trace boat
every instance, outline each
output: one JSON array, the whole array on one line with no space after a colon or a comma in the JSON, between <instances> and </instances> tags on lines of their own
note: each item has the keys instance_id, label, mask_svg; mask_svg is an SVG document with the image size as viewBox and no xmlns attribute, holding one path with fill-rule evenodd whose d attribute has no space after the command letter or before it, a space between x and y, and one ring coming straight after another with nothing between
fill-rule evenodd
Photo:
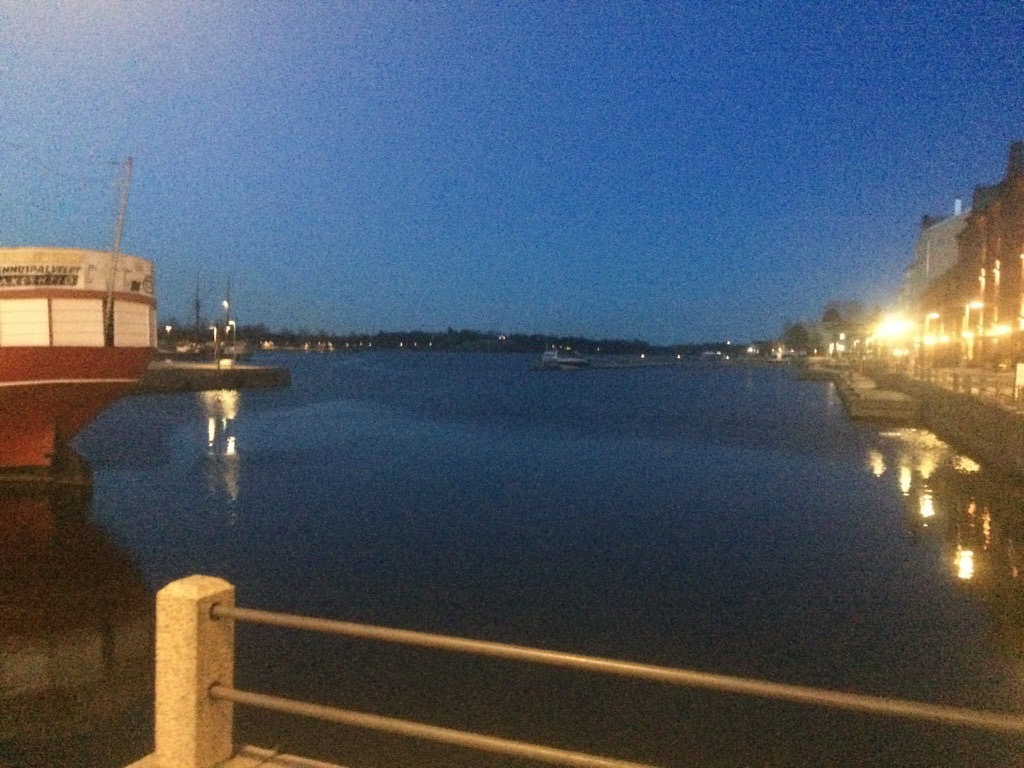
<instances>
[{"instance_id":1,"label":"boat","mask_svg":"<svg viewBox=\"0 0 1024 768\"><path fill-rule=\"evenodd\" d=\"M577 353L568 350L552 349L544 352L538 362L536 367L543 370L577 370L589 367L590 363L587 359Z\"/></svg>"},{"instance_id":2,"label":"boat","mask_svg":"<svg viewBox=\"0 0 1024 768\"><path fill-rule=\"evenodd\" d=\"M152 262L118 252L54 247L0 248L0 471L16 468L48 468L55 464L71 439L112 402L130 390L145 371L156 343L156 304Z\"/></svg>"}]
</instances>

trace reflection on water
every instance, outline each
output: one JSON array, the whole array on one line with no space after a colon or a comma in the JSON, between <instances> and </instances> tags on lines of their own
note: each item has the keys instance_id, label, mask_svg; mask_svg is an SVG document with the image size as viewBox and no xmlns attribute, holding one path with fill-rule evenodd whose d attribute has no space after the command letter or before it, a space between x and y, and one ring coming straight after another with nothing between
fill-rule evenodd
<instances>
[{"instance_id":1,"label":"reflection on water","mask_svg":"<svg viewBox=\"0 0 1024 768\"><path fill-rule=\"evenodd\" d=\"M988 473L975 461L958 453L931 433L922 430L904 429L882 434L888 448L888 458L876 449L869 452L868 465L877 477L892 472L904 498L909 526L938 546L950 578L962 583L987 603L994 617L1003 647L1024 654L1024 587L1021 583L1020 543L1024 535L1024 486L1009 478Z\"/></svg>"},{"instance_id":2,"label":"reflection on water","mask_svg":"<svg viewBox=\"0 0 1024 768\"><path fill-rule=\"evenodd\" d=\"M198 397L207 420L207 461L205 471L208 490L213 496L222 494L227 498L234 516L239 498L241 471L240 459L235 431L235 421L238 415L240 395L238 391L230 390L199 392Z\"/></svg>"},{"instance_id":3,"label":"reflection on water","mask_svg":"<svg viewBox=\"0 0 1024 768\"><path fill-rule=\"evenodd\" d=\"M89 494L0 488L0 766L122 766L146 753L151 740L153 645L153 599L131 557L113 543L104 531L89 519Z\"/></svg>"},{"instance_id":4,"label":"reflection on water","mask_svg":"<svg viewBox=\"0 0 1024 768\"><path fill-rule=\"evenodd\" d=\"M83 438L83 453L98 470L93 514L130 547L154 587L195 571L221 575L238 585L241 604L565 649L790 682L1007 711L1024 711L1020 661L997 650L984 629L998 624L1004 647L1017 647L1016 511L1000 512L1000 483L924 431L886 434L848 421L831 388L810 387L781 369L711 366L612 371L571 378L533 376L526 358L494 355L392 355L289 357L295 381L292 390L186 394L121 401ZM277 694L668 765L729 766L1022 765L1019 740L690 692L558 676L419 655L248 627L240 633L238 680ZM238 738L348 765L485 766L496 762L398 742L382 754L378 739L241 709Z\"/></svg>"}]
</instances>

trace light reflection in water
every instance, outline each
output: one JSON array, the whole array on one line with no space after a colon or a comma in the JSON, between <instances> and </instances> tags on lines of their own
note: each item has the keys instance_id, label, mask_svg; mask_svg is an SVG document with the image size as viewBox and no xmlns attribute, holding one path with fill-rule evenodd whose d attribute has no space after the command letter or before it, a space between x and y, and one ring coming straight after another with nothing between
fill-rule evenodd
<instances>
[{"instance_id":1,"label":"light reflection in water","mask_svg":"<svg viewBox=\"0 0 1024 768\"><path fill-rule=\"evenodd\" d=\"M238 450L237 436L234 432L234 423L237 417L240 401L239 391L229 390L217 390L198 393L207 421L207 455L209 460L206 469L209 491L214 494L224 493L232 505L232 512L239 498L241 474L240 456Z\"/></svg>"},{"instance_id":2,"label":"light reflection in water","mask_svg":"<svg viewBox=\"0 0 1024 768\"><path fill-rule=\"evenodd\" d=\"M912 484L912 469L906 465L902 465L900 468L900 488L903 495L908 496L910 492Z\"/></svg>"},{"instance_id":3,"label":"light reflection in water","mask_svg":"<svg viewBox=\"0 0 1024 768\"><path fill-rule=\"evenodd\" d=\"M928 480L936 469L934 458L931 454L926 454L921 457L918 467L918 472L923 480Z\"/></svg>"},{"instance_id":4,"label":"light reflection in water","mask_svg":"<svg viewBox=\"0 0 1024 768\"><path fill-rule=\"evenodd\" d=\"M881 451L874 449L869 449L867 459L868 465L872 473L875 477L881 477L886 471L884 456Z\"/></svg>"},{"instance_id":5,"label":"light reflection in water","mask_svg":"<svg viewBox=\"0 0 1024 768\"><path fill-rule=\"evenodd\" d=\"M959 471L964 473L971 474L979 472L981 468L979 464L967 456L959 455L954 457L953 462L955 468Z\"/></svg>"},{"instance_id":6,"label":"light reflection in water","mask_svg":"<svg viewBox=\"0 0 1024 768\"><path fill-rule=\"evenodd\" d=\"M957 574L959 579L966 580L971 579L974 575L974 554L972 550L962 548L958 547L955 559L955 563L958 570Z\"/></svg>"},{"instance_id":7,"label":"light reflection in water","mask_svg":"<svg viewBox=\"0 0 1024 768\"><path fill-rule=\"evenodd\" d=\"M971 458L961 455L932 434L923 430L903 429L882 433L880 444L867 451L867 466L874 476L897 487L906 507L908 526L925 534L928 540L940 543L942 554L939 563L947 578L968 588L987 602L999 636L1014 653L1024 652L1024 590L1019 580L1024 568L1020 554L1020 542L1024 537L1024 484L988 472ZM888 467L898 471L886 474Z\"/></svg>"},{"instance_id":8,"label":"light reflection in water","mask_svg":"<svg viewBox=\"0 0 1024 768\"><path fill-rule=\"evenodd\" d=\"M933 495L928 491L922 491L920 498L920 514L922 518L927 519L932 517L935 515Z\"/></svg>"}]
</instances>

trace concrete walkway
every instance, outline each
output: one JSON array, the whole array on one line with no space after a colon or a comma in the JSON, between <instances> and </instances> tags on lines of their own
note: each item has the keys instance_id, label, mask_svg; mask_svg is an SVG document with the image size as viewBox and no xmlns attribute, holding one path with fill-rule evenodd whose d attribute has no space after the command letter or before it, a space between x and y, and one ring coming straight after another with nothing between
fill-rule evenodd
<instances>
[{"instance_id":1,"label":"concrete walkway","mask_svg":"<svg viewBox=\"0 0 1024 768\"><path fill-rule=\"evenodd\" d=\"M236 752L234 756L225 761L218 763L218 768L345 768L335 764L289 755L280 754L275 751L251 746L245 746ZM173 766L164 766L160 765L155 755L150 755L132 764L126 768L176 768Z\"/></svg>"}]
</instances>

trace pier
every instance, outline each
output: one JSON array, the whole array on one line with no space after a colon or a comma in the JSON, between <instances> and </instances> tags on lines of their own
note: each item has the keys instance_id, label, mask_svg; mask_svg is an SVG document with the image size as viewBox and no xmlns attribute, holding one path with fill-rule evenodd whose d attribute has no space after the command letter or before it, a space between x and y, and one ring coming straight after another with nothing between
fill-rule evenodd
<instances>
[{"instance_id":1,"label":"pier","mask_svg":"<svg viewBox=\"0 0 1024 768\"><path fill-rule=\"evenodd\" d=\"M880 372L874 374L882 385L905 393L920 403L920 423L944 440L983 464L1004 473L1024 479L1024 414L1012 374L988 372L977 370L948 369L927 372L920 377Z\"/></svg>"},{"instance_id":2,"label":"pier","mask_svg":"<svg viewBox=\"0 0 1024 768\"><path fill-rule=\"evenodd\" d=\"M1012 374L963 368L931 369L921 372L893 372L878 364L864 366L863 373L844 366L829 365L820 361L811 361L796 370L800 380L832 382L850 418L908 426L922 426L946 442L995 470L1024 479L1024 404Z\"/></svg>"},{"instance_id":3,"label":"pier","mask_svg":"<svg viewBox=\"0 0 1024 768\"><path fill-rule=\"evenodd\" d=\"M850 418L859 420L914 427L919 421L919 401L912 395L888 386L880 387L877 379L846 367L834 366L815 361L809 361L796 372L800 380L832 382Z\"/></svg>"},{"instance_id":4,"label":"pier","mask_svg":"<svg viewBox=\"0 0 1024 768\"><path fill-rule=\"evenodd\" d=\"M161 394L226 389L234 390L284 388L291 385L291 374L287 368L233 363L229 361L202 363L167 361L152 361L131 394Z\"/></svg>"},{"instance_id":5,"label":"pier","mask_svg":"<svg viewBox=\"0 0 1024 768\"><path fill-rule=\"evenodd\" d=\"M282 367L233 364L229 360L218 363L188 363L173 361L153 361L129 395L152 394L165 394L227 389L242 390L286 388L292 383L289 369ZM93 481L91 469L67 442L58 442L51 466L0 468L0 484L65 486L82 487L91 486Z\"/></svg>"}]
</instances>

